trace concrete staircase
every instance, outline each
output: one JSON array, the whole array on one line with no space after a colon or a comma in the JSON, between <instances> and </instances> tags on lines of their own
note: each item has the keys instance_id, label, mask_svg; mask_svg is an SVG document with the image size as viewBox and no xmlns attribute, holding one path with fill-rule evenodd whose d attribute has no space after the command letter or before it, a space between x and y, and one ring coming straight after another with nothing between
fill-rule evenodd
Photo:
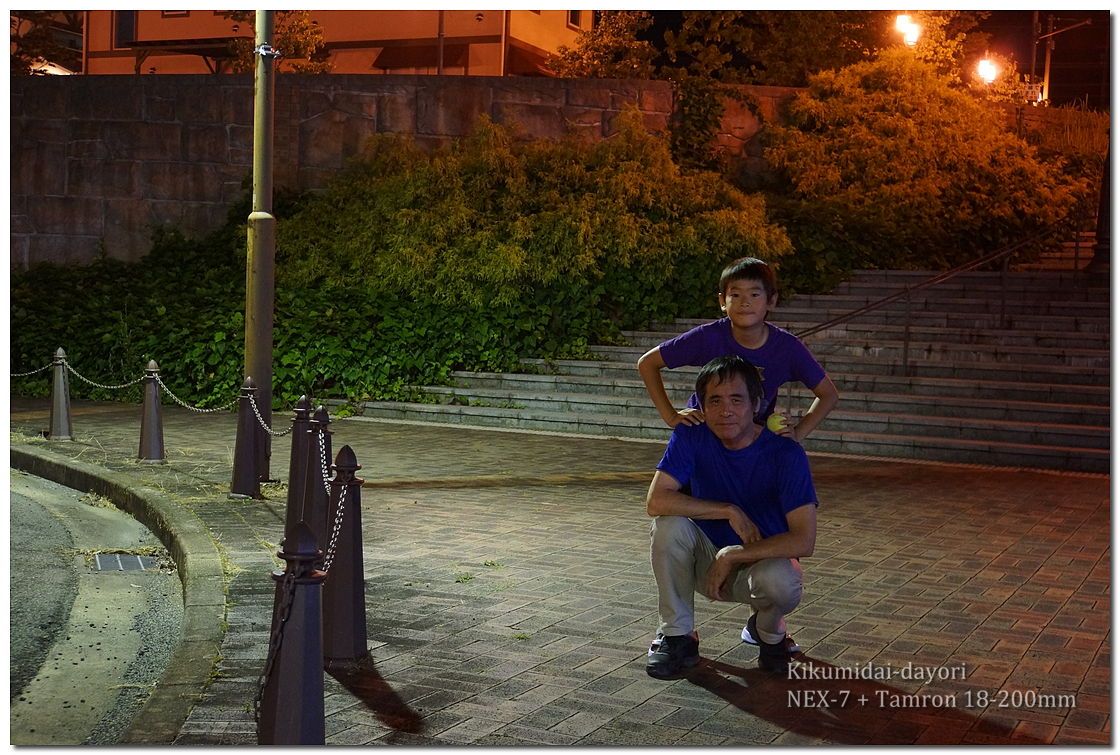
<instances>
[{"instance_id":1,"label":"concrete staircase","mask_svg":"<svg viewBox=\"0 0 1120 755\"><path fill-rule=\"evenodd\" d=\"M838 385L842 400L804 446L811 451L1103 473L1109 471L1110 425L1110 327L1108 282L1064 272L1008 272L1008 297L1002 303L1000 273L968 272L912 298L908 371L903 368L905 300L808 337L805 341ZM364 415L395 419L664 440L670 432L656 414L635 369L636 359L647 349L704 321L681 319L646 332L625 332L629 346L593 346L597 360L526 361L526 372L513 374L455 372L452 387L428 386L423 390L438 403L365 402ZM799 296L775 310L772 321L797 333L926 279L931 273L902 271L860 271L829 295ZM664 372L670 396L681 407L691 394L696 368ZM811 394L800 386L783 388L777 405L800 412L810 404Z\"/></svg>"}]
</instances>

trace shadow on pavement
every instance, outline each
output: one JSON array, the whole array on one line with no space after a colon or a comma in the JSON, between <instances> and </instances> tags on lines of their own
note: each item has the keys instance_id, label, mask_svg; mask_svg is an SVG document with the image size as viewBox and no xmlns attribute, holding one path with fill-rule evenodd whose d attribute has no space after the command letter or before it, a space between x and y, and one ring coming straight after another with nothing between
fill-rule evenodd
<instances>
[{"instance_id":1,"label":"shadow on pavement","mask_svg":"<svg viewBox=\"0 0 1120 755\"><path fill-rule=\"evenodd\" d=\"M707 690L740 709L802 737L844 745L886 744L960 745L966 734L979 743L1037 745L1046 743L1029 735L1013 734L1011 729L996 722L979 718L984 709L962 708L964 698L958 693L912 693L872 680L827 678L844 674L836 666L800 656L818 670L819 678L784 678L755 668L745 669L706 658L685 677L691 683Z\"/></svg>"},{"instance_id":2,"label":"shadow on pavement","mask_svg":"<svg viewBox=\"0 0 1120 755\"><path fill-rule=\"evenodd\" d=\"M352 694L366 705L382 724L395 730L411 733L419 733L422 728L422 718L404 702L381 676L372 658L368 655L356 661L344 664L340 663L328 665L326 671L348 690Z\"/></svg>"}]
</instances>

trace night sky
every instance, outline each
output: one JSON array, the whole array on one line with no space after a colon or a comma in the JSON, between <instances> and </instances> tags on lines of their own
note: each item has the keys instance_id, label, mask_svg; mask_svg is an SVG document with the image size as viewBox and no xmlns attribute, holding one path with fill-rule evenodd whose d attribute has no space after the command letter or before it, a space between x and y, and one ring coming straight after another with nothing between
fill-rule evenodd
<instances>
[{"instance_id":1,"label":"night sky","mask_svg":"<svg viewBox=\"0 0 1120 755\"><path fill-rule=\"evenodd\" d=\"M1054 48L1051 54L1050 93L1052 104L1059 105L1087 99L1090 107L1103 110L1109 109L1111 19L1108 11L1094 10L1038 10L1041 34L1047 33L1049 16L1053 14L1055 31L1074 25L1083 20L1092 19L1092 24L1058 34L1053 38ZM994 52L1013 55L1022 74L1031 70L1032 10L1022 11L992 11L990 17L980 28L991 35L990 49ZM1043 74L1046 49L1044 39L1038 46L1035 72L1040 78Z\"/></svg>"},{"instance_id":2,"label":"night sky","mask_svg":"<svg viewBox=\"0 0 1120 755\"><path fill-rule=\"evenodd\" d=\"M1055 16L1054 30L1063 29L1085 19L1092 19L1092 24L1059 34L1054 37L1055 48L1051 56L1051 101L1054 106L1087 99L1091 109L1109 110L1111 18L1108 10L1038 10L1042 33L1046 33L1048 16ZM1014 57L1021 73L1029 73L1031 68L1032 26L1032 10L993 11L979 29L991 35L989 50ZM666 26L680 18L680 11L654 11L655 26L645 35L647 39L660 38ZM1038 45L1036 75L1042 77L1046 51L1044 41Z\"/></svg>"}]
</instances>

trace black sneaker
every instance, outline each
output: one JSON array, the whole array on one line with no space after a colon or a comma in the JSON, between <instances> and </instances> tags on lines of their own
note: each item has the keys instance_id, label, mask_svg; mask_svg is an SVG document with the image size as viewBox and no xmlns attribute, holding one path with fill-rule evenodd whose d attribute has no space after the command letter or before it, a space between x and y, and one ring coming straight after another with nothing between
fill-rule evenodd
<instances>
[{"instance_id":1,"label":"black sneaker","mask_svg":"<svg viewBox=\"0 0 1120 755\"><path fill-rule=\"evenodd\" d=\"M752 614L747 624L743 629L741 633L741 638L743 642L756 646L760 646L756 626L756 614ZM792 637L787 633L783 641L787 649L791 653L795 653L801 650L800 646L796 643Z\"/></svg>"},{"instance_id":2,"label":"black sneaker","mask_svg":"<svg viewBox=\"0 0 1120 755\"><path fill-rule=\"evenodd\" d=\"M662 679L670 678L685 669L696 666L700 662L698 636L695 631L688 635L670 636L658 635L651 645L648 655L646 670L651 677Z\"/></svg>"},{"instance_id":3,"label":"black sneaker","mask_svg":"<svg viewBox=\"0 0 1120 755\"><path fill-rule=\"evenodd\" d=\"M784 642L771 644L759 642L758 668L776 674L787 675L792 656L791 652L787 648Z\"/></svg>"}]
</instances>

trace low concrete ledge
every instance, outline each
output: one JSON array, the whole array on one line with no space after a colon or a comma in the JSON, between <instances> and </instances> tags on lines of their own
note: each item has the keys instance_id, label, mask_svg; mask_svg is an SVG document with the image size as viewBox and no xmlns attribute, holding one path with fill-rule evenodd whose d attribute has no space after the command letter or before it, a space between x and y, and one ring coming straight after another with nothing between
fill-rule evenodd
<instances>
[{"instance_id":1,"label":"low concrete ledge","mask_svg":"<svg viewBox=\"0 0 1120 755\"><path fill-rule=\"evenodd\" d=\"M11 467L78 490L95 493L109 499L156 534L175 560L183 587L184 619L178 645L169 658L166 669L145 704L123 735L120 744L170 745L209 681L210 672L223 640L225 612L225 585L221 559L209 531L195 515L156 490L135 484L110 470L55 454L46 449L29 445L13 445L10 449Z\"/></svg>"}]
</instances>

